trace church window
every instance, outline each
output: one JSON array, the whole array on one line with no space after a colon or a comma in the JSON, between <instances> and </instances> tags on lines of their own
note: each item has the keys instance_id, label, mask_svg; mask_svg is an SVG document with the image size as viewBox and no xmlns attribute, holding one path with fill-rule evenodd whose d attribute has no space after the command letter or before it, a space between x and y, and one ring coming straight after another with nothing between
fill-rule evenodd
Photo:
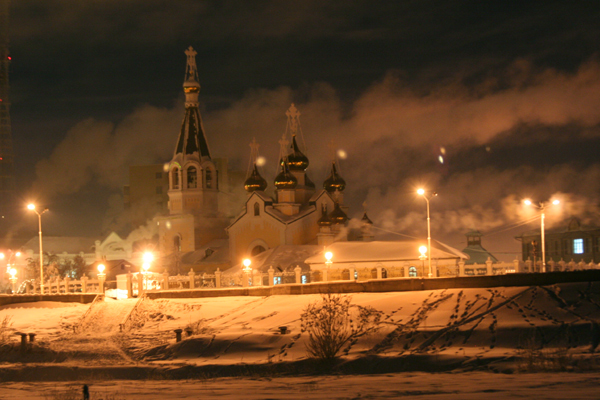
<instances>
[{"instance_id":1,"label":"church window","mask_svg":"<svg viewBox=\"0 0 600 400\"><path fill-rule=\"evenodd\" d=\"M417 277L417 268L415 266L411 266L410 268L409 266L409 277Z\"/></svg>"},{"instance_id":2,"label":"church window","mask_svg":"<svg viewBox=\"0 0 600 400\"><path fill-rule=\"evenodd\" d=\"M178 168L174 168L171 172L171 188L174 189L179 189L179 170Z\"/></svg>"},{"instance_id":3,"label":"church window","mask_svg":"<svg viewBox=\"0 0 600 400\"><path fill-rule=\"evenodd\" d=\"M187 188L191 189L196 188L197 188L197 170L196 168L192 166L187 169Z\"/></svg>"},{"instance_id":4,"label":"church window","mask_svg":"<svg viewBox=\"0 0 600 400\"><path fill-rule=\"evenodd\" d=\"M274 276L273 280L274 280L273 284L276 285L281 284L282 282L282 277L280 276Z\"/></svg>"},{"instance_id":5,"label":"church window","mask_svg":"<svg viewBox=\"0 0 600 400\"><path fill-rule=\"evenodd\" d=\"M207 168L206 171L205 181L206 183L206 188L212 188L212 170L209 168Z\"/></svg>"},{"instance_id":6,"label":"church window","mask_svg":"<svg viewBox=\"0 0 600 400\"><path fill-rule=\"evenodd\" d=\"M254 203L254 216L259 216L260 214L260 207L259 203Z\"/></svg>"},{"instance_id":7,"label":"church window","mask_svg":"<svg viewBox=\"0 0 600 400\"><path fill-rule=\"evenodd\" d=\"M580 239L574 239L573 242L573 253L576 254L583 254L584 252L584 243L583 239L579 238Z\"/></svg>"}]
</instances>

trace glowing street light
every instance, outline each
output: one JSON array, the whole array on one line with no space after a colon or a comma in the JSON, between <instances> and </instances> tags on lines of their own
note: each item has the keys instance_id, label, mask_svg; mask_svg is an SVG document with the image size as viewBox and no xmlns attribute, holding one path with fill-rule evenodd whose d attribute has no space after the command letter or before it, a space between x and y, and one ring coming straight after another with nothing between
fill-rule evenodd
<instances>
[{"instance_id":1,"label":"glowing street light","mask_svg":"<svg viewBox=\"0 0 600 400\"><path fill-rule=\"evenodd\" d=\"M9 270L9 274L12 276L9 279L12 285L13 289L12 288L13 294L16 294L16 290L17 276L16 278L17 271L14 267Z\"/></svg>"},{"instance_id":2,"label":"glowing street light","mask_svg":"<svg viewBox=\"0 0 600 400\"><path fill-rule=\"evenodd\" d=\"M44 290L43 267L43 259L42 238L42 232L41 215L48 211L47 207L43 211L39 212L36 210L36 206L34 204L30 204L26 207L30 210L34 211L38 215L39 221L39 237L40 259L40 293L44 295Z\"/></svg>"},{"instance_id":3,"label":"glowing street light","mask_svg":"<svg viewBox=\"0 0 600 400\"><path fill-rule=\"evenodd\" d=\"M332 262L331 260L333 256L332 252L328 251L327 253L326 251L324 255L326 259L325 263L328 268L331 266Z\"/></svg>"},{"instance_id":4,"label":"glowing street light","mask_svg":"<svg viewBox=\"0 0 600 400\"><path fill-rule=\"evenodd\" d=\"M540 210L541 216L541 236L542 258L542 272L546 272L545 249L545 208L548 203L540 202L537 206L529 199L525 199L524 204L528 206L533 206ZM561 203L556 199L550 202L553 205L557 205Z\"/></svg>"},{"instance_id":5,"label":"glowing street light","mask_svg":"<svg viewBox=\"0 0 600 400\"><path fill-rule=\"evenodd\" d=\"M432 277L431 256L431 245L430 222L430 215L429 198L425 195L426 191L422 188L417 189L417 194L421 196L426 200L427 208L427 219L428 239L427 237L428 243L427 250L428 254L427 259L428 257L428 264L429 270L428 277L430 278ZM437 196L437 192L432 192L431 197Z\"/></svg>"},{"instance_id":6,"label":"glowing street light","mask_svg":"<svg viewBox=\"0 0 600 400\"><path fill-rule=\"evenodd\" d=\"M245 273L250 273L251 269L252 270L250 266L251 264L251 260L248 258L247 258L243 260L244 269L243 269Z\"/></svg>"},{"instance_id":7,"label":"glowing street light","mask_svg":"<svg viewBox=\"0 0 600 400\"><path fill-rule=\"evenodd\" d=\"M104 273L105 269L106 268L104 264L99 264L97 267L98 273L98 277L107 275Z\"/></svg>"}]
</instances>

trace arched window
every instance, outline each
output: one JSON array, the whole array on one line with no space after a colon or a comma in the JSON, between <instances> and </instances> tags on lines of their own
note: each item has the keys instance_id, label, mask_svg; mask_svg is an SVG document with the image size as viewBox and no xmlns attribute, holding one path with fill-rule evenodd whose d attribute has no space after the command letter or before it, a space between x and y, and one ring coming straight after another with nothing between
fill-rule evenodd
<instances>
[{"instance_id":1,"label":"arched window","mask_svg":"<svg viewBox=\"0 0 600 400\"><path fill-rule=\"evenodd\" d=\"M417 268L415 266L411 266L410 268L409 266L409 277L417 277Z\"/></svg>"},{"instance_id":2,"label":"arched window","mask_svg":"<svg viewBox=\"0 0 600 400\"><path fill-rule=\"evenodd\" d=\"M205 178L206 188L212 188L213 185L212 180L212 172L211 168L207 168Z\"/></svg>"},{"instance_id":3,"label":"arched window","mask_svg":"<svg viewBox=\"0 0 600 400\"><path fill-rule=\"evenodd\" d=\"M255 246L251 251L251 255L254 256L255 256L265 251L266 250L263 246L257 245L259 246Z\"/></svg>"},{"instance_id":4,"label":"arched window","mask_svg":"<svg viewBox=\"0 0 600 400\"><path fill-rule=\"evenodd\" d=\"M174 247L176 252L181 252L181 236L182 235L178 234L174 237Z\"/></svg>"},{"instance_id":5,"label":"arched window","mask_svg":"<svg viewBox=\"0 0 600 400\"><path fill-rule=\"evenodd\" d=\"M259 203L254 203L254 216L259 216L260 214L260 207Z\"/></svg>"},{"instance_id":6,"label":"arched window","mask_svg":"<svg viewBox=\"0 0 600 400\"><path fill-rule=\"evenodd\" d=\"M197 188L197 169L192 166L187 169L187 188L192 189Z\"/></svg>"},{"instance_id":7,"label":"arched window","mask_svg":"<svg viewBox=\"0 0 600 400\"><path fill-rule=\"evenodd\" d=\"M172 169L171 174L171 189L179 189L179 169L176 167Z\"/></svg>"}]
</instances>

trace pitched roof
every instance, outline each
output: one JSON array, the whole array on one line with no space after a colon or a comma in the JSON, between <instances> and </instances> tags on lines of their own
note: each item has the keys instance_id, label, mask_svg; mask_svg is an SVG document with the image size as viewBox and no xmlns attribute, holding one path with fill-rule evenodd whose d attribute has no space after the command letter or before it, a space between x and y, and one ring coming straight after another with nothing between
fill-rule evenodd
<instances>
[{"instance_id":1,"label":"pitched roof","mask_svg":"<svg viewBox=\"0 0 600 400\"><path fill-rule=\"evenodd\" d=\"M43 236L43 248L44 252L56 254L60 254L65 252L69 254L77 254L81 252L88 253L94 252L95 238L81 237L77 237ZM23 247L25 249L30 249L35 253L39 252L39 237L36 235L29 240Z\"/></svg>"},{"instance_id":2,"label":"pitched roof","mask_svg":"<svg viewBox=\"0 0 600 400\"><path fill-rule=\"evenodd\" d=\"M363 242L359 241L335 242L325 249L333 253L332 262L342 262L347 263L356 262L399 261L419 259L420 254L418 249L424 242L417 240L407 240L405 241L381 241ZM435 241L432 244L431 259L455 259L460 258L469 259L468 255L442 243ZM311 264L325 263L324 252L322 252L306 259L306 263Z\"/></svg>"},{"instance_id":3,"label":"pitched roof","mask_svg":"<svg viewBox=\"0 0 600 400\"><path fill-rule=\"evenodd\" d=\"M205 134L200 114L197 106L192 105L186 108L185 114L176 146L174 156L180 155L184 158L189 155L196 155L200 160L205 159L211 159L207 140Z\"/></svg>"}]
</instances>

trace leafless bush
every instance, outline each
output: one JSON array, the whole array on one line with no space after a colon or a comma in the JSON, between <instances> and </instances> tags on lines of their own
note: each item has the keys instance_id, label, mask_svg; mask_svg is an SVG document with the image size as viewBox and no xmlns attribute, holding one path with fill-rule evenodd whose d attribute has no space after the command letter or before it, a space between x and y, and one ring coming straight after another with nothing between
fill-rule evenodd
<instances>
[{"instance_id":1,"label":"leafless bush","mask_svg":"<svg viewBox=\"0 0 600 400\"><path fill-rule=\"evenodd\" d=\"M311 357L326 360L331 360L337 357L344 346L352 346L360 337L378 330L382 313L371 307L365 307L351 304L351 296L324 294L320 302L310 303L301 315L302 331L308 333L307 351Z\"/></svg>"},{"instance_id":2,"label":"leafless bush","mask_svg":"<svg viewBox=\"0 0 600 400\"><path fill-rule=\"evenodd\" d=\"M12 333L12 326L13 322L11 321L12 317L12 316L8 315L4 317L4 318L0 323L0 344L4 344L8 342L10 334Z\"/></svg>"}]
</instances>

